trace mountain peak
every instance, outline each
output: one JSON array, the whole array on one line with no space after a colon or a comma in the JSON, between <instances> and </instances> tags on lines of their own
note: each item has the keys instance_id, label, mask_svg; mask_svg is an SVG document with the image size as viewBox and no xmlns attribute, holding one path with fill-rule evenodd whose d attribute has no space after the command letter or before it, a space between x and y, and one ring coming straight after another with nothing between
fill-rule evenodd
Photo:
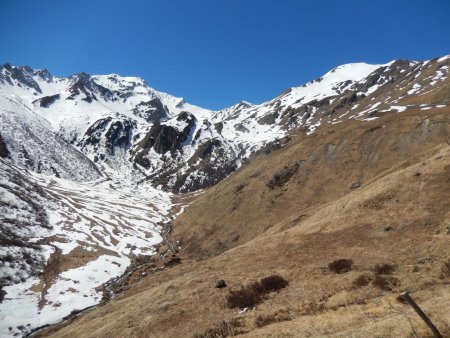
<instances>
[{"instance_id":1,"label":"mountain peak","mask_svg":"<svg viewBox=\"0 0 450 338\"><path fill-rule=\"evenodd\" d=\"M91 77L91 75L85 72L82 72L75 74L70 77L75 82L80 82L84 83L88 81Z\"/></svg>"}]
</instances>

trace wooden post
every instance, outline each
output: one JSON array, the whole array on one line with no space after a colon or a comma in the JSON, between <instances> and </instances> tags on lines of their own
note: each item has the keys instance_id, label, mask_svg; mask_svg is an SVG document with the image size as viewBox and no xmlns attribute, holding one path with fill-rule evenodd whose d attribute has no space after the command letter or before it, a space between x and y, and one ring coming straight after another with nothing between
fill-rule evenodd
<instances>
[{"instance_id":1,"label":"wooden post","mask_svg":"<svg viewBox=\"0 0 450 338\"><path fill-rule=\"evenodd\" d=\"M404 300L408 302L415 311L421 318L432 331L434 335L434 337L439 338L443 338L441 334L434 324L432 322L430 319L421 309L411 297L408 292L404 292L399 295L404 299Z\"/></svg>"}]
</instances>

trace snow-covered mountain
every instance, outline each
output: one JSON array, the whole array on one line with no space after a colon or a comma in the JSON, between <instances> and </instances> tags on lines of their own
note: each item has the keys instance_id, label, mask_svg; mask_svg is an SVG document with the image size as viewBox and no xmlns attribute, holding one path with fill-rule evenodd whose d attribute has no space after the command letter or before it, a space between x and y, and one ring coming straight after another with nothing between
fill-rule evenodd
<instances>
[{"instance_id":1,"label":"snow-covered mountain","mask_svg":"<svg viewBox=\"0 0 450 338\"><path fill-rule=\"evenodd\" d=\"M222 180L252 156L280 148L294 136L320 135L321 125L342 123L349 120L372 120L384 115L418 110L441 109L450 103L442 99L448 88L449 56L423 62L399 60L382 65L358 63L339 66L317 79L298 87L292 87L272 100L256 105L243 101L221 111L213 111L192 105L179 98L152 89L143 79L116 75L91 75L82 73L65 78L54 76L49 71L3 64L0 68L0 264L0 335L20 334L63 317L73 310L98 303L103 293L97 288L109 279L121 274L135 257L155 254L154 246L162 242L161 222L169 221L169 211L173 207L172 194L206 188Z\"/></svg>"},{"instance_id":2,"label":"snow-covered mountain","mask_svg":"<svg viewBox=\"0 0 450 338\"><path fill-rule=\"evenodd\" d=\"M271 143L276 143L294 130L312 134L322 123L338 123L348 119L361 119L376 118L374 111L396 111L405 109L400 101L408 102L408 97L427 92L448 75L448 57L443 57L432 61L420 62L401 60L382 65L372 65L361 63L347 64L335 68L321 77L302 86L291 88L274 99L258 105L242 102L220 111L211 111L187 103L182 99L154 90L142 79L134 77L122 77L115 74L94 76L82 73L66 78L55 77L46 70L35 70L28 67L17 67L7 64L0 67L1 101L15 102L16 108L2 108L7 104L1 103L2 110L21 114L55 132L59 138L85 154L104 174L133 182L150 181L154 186L171 191L189 191L209 186L219 181L239 167L244 159ZM20 162L37 171L44 170L38 162L45 163L46 172L52 171L64 177L65 171L59 172L50 154L37 156L35 147L28 152L28 142L22 142L22 150L16 145L11 145L16 162L19 156L25 158ZM6 144L13 143L10 127L5 122L1 132ZM86 180L98 175L93 169L90 175L83 170ZM26 160L26 156L37 157L31 161ZM346 109L349 103L353 104L351 110Z\"/></svg>"}]
</instances>

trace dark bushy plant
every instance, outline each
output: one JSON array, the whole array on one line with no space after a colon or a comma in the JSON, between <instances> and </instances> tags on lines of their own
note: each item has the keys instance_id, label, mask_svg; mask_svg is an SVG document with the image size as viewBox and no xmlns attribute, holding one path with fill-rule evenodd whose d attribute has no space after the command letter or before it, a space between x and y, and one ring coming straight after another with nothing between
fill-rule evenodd
<instances>
[{"instance_id":1,"label":"dark bushy plant","mask_svg":"<svg viewBox=\"0 0 450 338\"><path fill-rule=\"evenodd\" d=\"M232 308L243 308L252 307L262 302L267 294L281 289L286 287L290 283L282 277L278 275L272 275L263 278L259 281L257 281L245 286L241 286L238 290L230 290L228 294L226 299L227 307Z\"/></svg>"},{"instance_id":2,"label":"dark bushy plant","mask_svg":"<svg viewBox=\"0 0 450 338\"><path fill-rule=\"evenodd\" d=\"M338 259L328 264L328 268L332 271L338 274L344 273L352 270L353 261L350 259Z\"/></svg>"}]
</instances>

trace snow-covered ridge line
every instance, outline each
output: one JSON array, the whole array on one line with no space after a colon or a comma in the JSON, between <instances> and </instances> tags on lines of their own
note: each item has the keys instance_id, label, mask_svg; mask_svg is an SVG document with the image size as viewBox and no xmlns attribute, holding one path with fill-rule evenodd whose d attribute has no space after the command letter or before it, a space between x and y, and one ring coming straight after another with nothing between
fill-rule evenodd
<instances>
[{"instance_id":1,"label":"snow-covered ridge line","mask_svg":"<svg viewBox=\"0 0 450 338\"><path fill-rule=\"evenodd\" d=\"M413 74L414 87L408 87L402 98L411 95L422 95L447 78L447 57L424 62L398 60L383 64L350 63L336 67L317 79L300 86L292 88L273 99L261 104L253 105L243 101L221 111L213 111L192 105L177 97L154 90L140 77L122 77L116 74L92 76L82 73L66 78L55 77L46 71L8 65L0 66L0 87L7 87L25 107L49 121L54 132L84 154L100 168L102 172L112 177L117 175L135 183L148 179L156 187L173 191L190 191L206 187L219 181L233 171L247 158L257 151L289 134L293 130L303 129L307 135L313 133L324 123L339 123L346 119L373 119L373 103L364 98L370 96L373 101L380 89L399 81L395 88L409 85ZM431 66L436 68L428 85L421 77Z\"/></svg>"}]
</instances>

